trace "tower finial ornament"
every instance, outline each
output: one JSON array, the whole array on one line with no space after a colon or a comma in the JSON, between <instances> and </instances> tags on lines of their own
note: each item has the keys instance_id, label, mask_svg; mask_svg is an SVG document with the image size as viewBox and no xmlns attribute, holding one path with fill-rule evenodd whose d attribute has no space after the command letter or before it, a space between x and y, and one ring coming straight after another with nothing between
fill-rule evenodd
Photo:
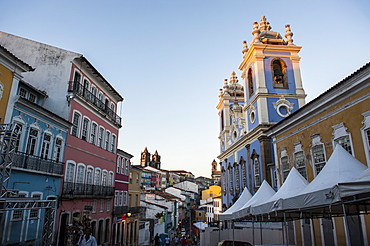
<instances>
[{"instance_id":1,"label":"tower finial ornament","mask_svg":"<svg viewBox=\"0 0 370 246\"><path fill-rule=\"evenodd\" d=\"M254 35L254 37L251 43L261 43L260 40L260 32L258 24L258 22L254 22L253 24L253 28L252 35Z\"/></svg>"},{"instance_id":2,"label":"tower finial ornament","mask_svg":"<svg viewBox=\"0 0 370 246\"><path fill-rule=\"evenodd\" d=\"M288 46L289 45L294 45L293 42L293 38L292 40L293 33L291 31L290 25L285 25L285 28L286 32L285 36L287 39Z\"/></svg>"}]
</instances>

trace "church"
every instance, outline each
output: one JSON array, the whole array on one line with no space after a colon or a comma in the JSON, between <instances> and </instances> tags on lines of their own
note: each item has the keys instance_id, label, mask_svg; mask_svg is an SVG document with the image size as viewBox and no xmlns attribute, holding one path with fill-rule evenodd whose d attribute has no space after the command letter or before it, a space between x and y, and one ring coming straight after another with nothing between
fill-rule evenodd
<instances>
[{"instance_id":1,"label":"church","mask_svg":"<svg viewBox=\"0 0 370 246\"><path fill-rule=\"evenodd\" d=\"M222 177L222 193L223 207L227 208L235 202L245 186L253 193L258 190L263 180L267 180L271 186L277 189L276 169L271 140L265 133L269 128L288 116L304 105L306 95L302 85L299 62L300 58L298 54L302 47L293 44L292 33L289 25L285 26L285 38L278 32L273 30L266 18L262 15L260 23L254 21L252 33L253 38L249 46L245 40L242 48L243 58L239 66L241 73L240 80L233 71L229 80L225 79L223 87L219 94L219 102L217 106L220 123L219 141L221 153L218 157L220 161Z\"/></svg>"}]
</instances>

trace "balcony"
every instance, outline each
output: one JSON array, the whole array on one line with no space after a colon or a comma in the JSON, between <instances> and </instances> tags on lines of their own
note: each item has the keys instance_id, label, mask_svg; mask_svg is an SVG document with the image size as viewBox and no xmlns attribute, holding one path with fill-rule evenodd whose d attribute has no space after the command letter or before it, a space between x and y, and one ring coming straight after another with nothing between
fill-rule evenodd
<instances>
[{"instance_id":1,"label":"balcony","mask_svg":"<svg viewBox=\"0 0 370 246\"><path fill-rule=\"evenodd\" d=\"M54 175L62 175L63 173L63 167L64 163L55 161L50 159L44 159L40 157L31 155L21 152L16 152L13 157L13 167L16 168L21 168L27 170L37 171L46 173Z\"/></svg>"},{"instance_id":2,"label":"balcony","mask_svg":"<svg viewBox=\"0 0 370 246\"><path fill-rule=\"evenodd\" d=\"M70 80L69 85L69 90L67 91L77 94L86 100L94 105L104 114L110 119L114 122L120 125L121 125L121 117L118 116L105 102L101 100L93 94L81 84Z\"/></svg>"},{"instance_id":3,"label":"balcony","mask_svg":"<svg viewBox=\"0 0 370 246\"><path fill-rule=\"evenodd\" d=\"M127 206L115 206L113 210L113 214L116 216L121 216L119 215L127 214L129 211L129 207Z\"/></svg>"},{"instance_id":4,"label":"balcony","mask_svg":"<svg viewBox=\"0 0 370 246\"><path fill-rule=\"evenodd\" d=\"M85 197L94 198L98 198L113 197L114 195L114 187L97 185L87 184L82 183L64 182L63 187L62 197L71 199L78 198L87 198Z\"/></svg>"}]
</instances>

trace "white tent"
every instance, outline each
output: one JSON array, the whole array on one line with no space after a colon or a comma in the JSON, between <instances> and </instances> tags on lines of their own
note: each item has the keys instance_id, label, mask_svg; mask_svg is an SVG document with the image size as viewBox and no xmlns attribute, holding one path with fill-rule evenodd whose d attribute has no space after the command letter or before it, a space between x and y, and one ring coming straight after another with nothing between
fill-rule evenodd
<instances>
[{"instance_id":1,"label":"white tent","mask_svg":"<svg viewBox=\"0 0 370 246\"><path fill-rule=\"evenodd\" d=\"M208 224L207 224L203 222L197 222L193 224L195 227L201 230L204 230L207 226L208 228Z\"/></svg>"},{"instance_id":2,"label":"white tent","mask_svg":"<svg viewBox=\"0 0 370 246\"><path fill-rule=\"evenodd\" d=\"M290 171L286 179L283 184L280 188L271 198L264 202L260 204L256 204L251 207L251 214L255 215L269 213L269 212L282 209L284 199L290 197L294 196L298 194L308 185L308 181L297 171L294 166Z\"/></svg>"},{"instance_id":3,"label":"white tent","mask_svg":"<svg viewBox=\"0 0 370 246\"><path fill-rule=\"evenodd\" d=\"M256 204L260 204L266 201L272 197L276 192L272 189L268 182L264 180L261 185L260 187L251 199L242 207L237 211L235 211L232 215L232 219L236 219L241 218L250 214L250 210L251 206Z\"/></svg>"},{"instance_id":4,"label":"white tent","mask_svg":"<svg viewBox=\"0 0 370 246\"><path fill-rule=\"evenodd\" d=\"M340 200L338 185L340 183L346 182L361 174L367 167L364 165L345 150L338 144L324 167L312 182L299 194L285 199L282 209L297 209L329 204L336 202Z\"/></svg>"},{"instance_id":5,"label":"white tent","mask_svg":"<svg viewBox=\"0 0 370 246\"><path fill-rule=\"evenodd\" d=\"M346 197L352 196L363 193L370 193L370 167L369 167L359 175L351 180L347 182L341 183L338 185L340 193L341 198Z\"/></svg>"},{"instance_id":6,"label":"white tent","mask_svg":"<svg viewBox=\"0 0 370 246\"><path fill-rule=\"evenodd\" d=\"M219 215L220 220L231 220L233 212L237 211L244 205L252 198L252 196L247 187L245 187L242 193L236 202L228 209L224 212L220 214Z\"/></svg>"}]
</instances>

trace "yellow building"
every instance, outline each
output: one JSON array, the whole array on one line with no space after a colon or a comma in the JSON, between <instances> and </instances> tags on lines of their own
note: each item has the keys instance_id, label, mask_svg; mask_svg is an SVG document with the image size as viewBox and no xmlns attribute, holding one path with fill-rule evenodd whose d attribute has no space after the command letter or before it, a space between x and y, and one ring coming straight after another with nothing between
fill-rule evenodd
<instances>
[{"instance_id":1,"label":"yellow building","mask_svg":"<svg viewBox=\"0 0 370 246\"><path fill-rule=\"evenodd\" d=\"M303 107L268 130L267 135L272 138L275 152L275 164L278 184L282 185L292 167L296 168L302 176L310 182L318 175L330 157L335 146L339 144L364 165L369 166L370 150L370 62L307 104ZM300 245L368 245L370 237L370 222L367 215L353 215L346 221L343 217L312 219L304 219L295 222L295 244Z\"/></svg>"},{"instance_id":2,"label":"yellow building","mask_svg":"<svg viewBox=\"0 0 370 246\"><path fill-rule=\"evenodd\" d=\"M126 218L126 228L127 226L126 235L126 245L131 246L138 245L139 228L140 220L140 203L141 181L141 169L131 166L130 170L129 179L129 196L128 200L129 210L128 216Z\"/></svg>"},{"instance_id":3,"label":"yellow building","mask_svg":"<svg viewBox=\"0 0 370 246\"><path fill-rule=\"evenodd\" d=\"M2 46L0 44L0 124L6 123L10 123L10 119L12 115L13 108L15 100L11 100L16 96L16 89L17 91L19 81L22 79L22 73L24 72L33 71L34 69L30 66L15 56L7 50Z\"/></svg>"},{"instance_id":4,"label":"yellow building","mask_svg":"<svg viewBox=\"0 0 370 246\"><path fill-rule=\"evenodd\" d=\"M211 197L216 197L221 196L221 186L213 185L208 188L210 189L204 190L202 192L202 198L200 199L205 200Z\"/></svg>"}]
</instances>

